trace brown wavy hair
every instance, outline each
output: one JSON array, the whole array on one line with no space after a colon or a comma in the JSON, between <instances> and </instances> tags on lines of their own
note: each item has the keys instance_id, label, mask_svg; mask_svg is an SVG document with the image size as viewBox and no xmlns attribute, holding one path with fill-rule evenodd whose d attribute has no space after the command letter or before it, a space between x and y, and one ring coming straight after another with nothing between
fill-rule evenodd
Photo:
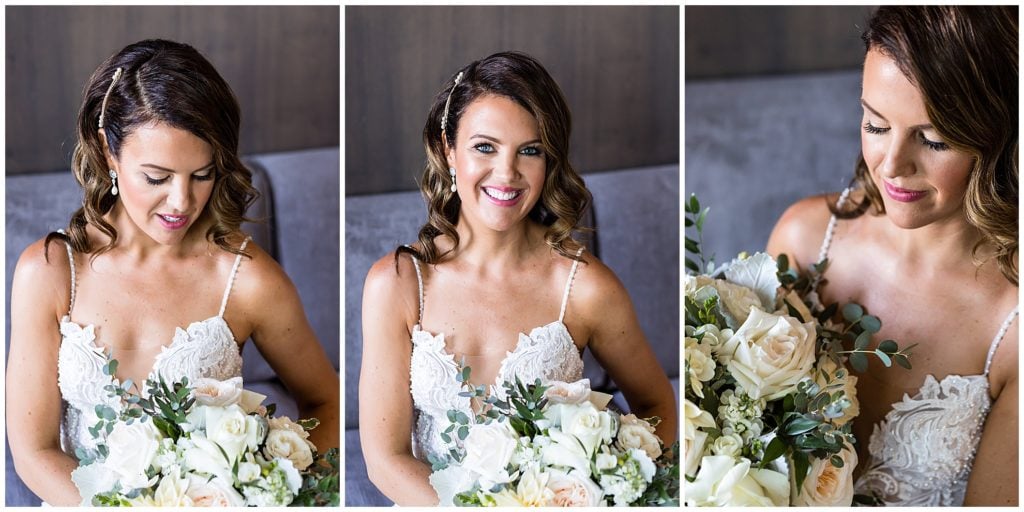
<instances>
[{"instance_id":1,"label":"brown wavy hair","mask_svg":"<svg viewBox=\"0 0 1024 512\"><path fill-rule=\"evenodd\" d=\"M102 140L98 131L100 115L110 154L119 159L122 145L137 127L154 122L161 122L189 132L212 146L214 155L214 183L212 193L202 215L209 215L214 220L205 237L226 251L236 254L245 254L229 243L230 235L238 231L242 222L250 220L244 216L246 209L259 196L252 184L252 174L238 158L240 109L232 90L212 65L194 48L186 44L154 39L131 44L106 60L96 69L85 86L77 123L77 140L72 159L72 172L84 191L83 206L72 214L67 234L52 232L46 238L46 246L55 239L66 240L76 252L91 253L93 258L116 246L118 232L103 217L117 202L116 196L110 194L112 187ZM94 248L85 229L90 223L110 239L106 245ZM122 68L122 73L110 89L117 68Z\"/></svg>"},{"instance_id":2,"label":"brown wavy hair","mask_svg":"<svg viewBox=\"0 0 1024 512\"><path fill-rule=\"evenodd\" d=\"M546 227L545 240L548 246L567 258L578 259L576 252L581 245L572 238L573 232L586 232L578 223L593 199L582 179L570 163L568 154L571 129L571 115L560 87L537 60L521 52L501 52L471 63L453 74L434 98L423 132L423 141L428 161L421 178L420 188L427 204L428 219L418 232L420 251L404 246L397 248L395 256L407 251L427 263L438 263L458 247L459 239L455 226L459 217L461 202L457 193L451 191L451 179L448 172L446 149L454 145L461 117L471 103L484 95L498 95L516 102L536 118L546 162L545 180L540 198L527 217ZM453 240L452 248L440 254L435 242L441 234ZM443 119L445 104L451 96L447 119ZM453 89L452 85L460 72L464 76Z\"/></svg>"},{"instance_id":3,"label":"brown wavy hair","mask_svg":"<svg viewBox=\"0 0 1024 512\"><path fill-rule=\"evenodd\" d=\"M921 91L929 119L941 137L952 149L970 155L973 161L964 202L966 220L981 232L982 239L972 250L977 266L993 258L1003 276L1014 285L1018 286L1018 270L1014 261L1018 250L1018 26L1016 6L885 6L875 11L862 35L865 51L876 50L893 59L906 77ZM845 217L856 217L870 209L879 214L885 213L881 195L871 179L862 154L857 163L853 183L865 191L864 199L849 204L841 214ZM977 258L978 250L987 245L994 250L992 257L981 260Z\"/></svg>"}]
</instances>

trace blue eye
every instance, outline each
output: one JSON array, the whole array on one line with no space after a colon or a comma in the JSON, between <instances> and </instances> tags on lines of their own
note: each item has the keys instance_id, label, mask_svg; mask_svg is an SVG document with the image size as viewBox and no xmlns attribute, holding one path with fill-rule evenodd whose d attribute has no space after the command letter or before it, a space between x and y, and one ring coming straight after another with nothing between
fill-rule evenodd
<instances>
[{"instance_id":1,"label":"blue eye","mask_svg":"<svg viewBox=\"0 0 1024 512\"><path fill-rule=\"evenodd\" d=\"M529 156L541 156L542 152L541 148L534 146L523 148L520 152L521 154Z\"/></svg>"},{"instance_id":2,"label":"blue eye","mask_svg":"<svg viewBox=\"0 0 1024 512\"><path fill-rule=\"evenodd\" d=\"M491 144L487 143L482 143L472 146L479 152L487 154L495 152L494 148Z\"/></svg>"}]
</instances>

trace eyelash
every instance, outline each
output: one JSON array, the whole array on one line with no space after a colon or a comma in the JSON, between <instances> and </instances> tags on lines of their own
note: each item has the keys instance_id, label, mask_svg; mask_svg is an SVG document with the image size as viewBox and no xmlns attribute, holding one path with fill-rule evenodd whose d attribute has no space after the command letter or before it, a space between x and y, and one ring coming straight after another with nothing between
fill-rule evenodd
<instances>
[{"instance_id":1,"label":"eyelash","mask_svg":"<svg viewBox=\"0 0 1024 512\"><path fill-rule=\"evenodd\" d=\"M155 179L145 174L144 174L146 182L150 185L154 186L158 186L167 182L170 176L159 179ZM191 177L197 181L209 181L213 179L213 173L212 171L205 175L194 175Z\"/></svg>"},{"instance_id":2,"label":"eyelash","mask_svg":"<svg viewBox=\"0 0 1024 512\"><path fill-rule=\"evenodd\" d=\"M923 134L917 134L922 144L935 151L944 151L948 149L948 144L941 142L936 142L925 138ZM889 131L889 128L877 127L868 122L863 125L864 132L871 134L883 134Z\"/></svg>"},{"instance_id":3,"label":"eyelash","mask_svg":"<svg viewBox=\"0 0 1024 512\"><path fill-rule=\"evenodd\" d=\"M534 146L528 146L519 151L526 156L541 156L542 152L541 148ZM495 152L493 145L486 143L481 143L473 146L473 148L482 153L489 154Z\"/></svg>"}]
</instances>

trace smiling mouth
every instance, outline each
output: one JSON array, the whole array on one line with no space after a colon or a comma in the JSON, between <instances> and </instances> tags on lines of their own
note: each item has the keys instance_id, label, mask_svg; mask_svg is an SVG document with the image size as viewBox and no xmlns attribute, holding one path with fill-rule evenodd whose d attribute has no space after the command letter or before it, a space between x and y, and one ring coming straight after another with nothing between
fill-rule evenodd
<instances>
[{"instance_id":1,"label":"smiling mouth","mask_svg":"<svg viewBox=\"0 0 1024 512\"><path fill-rule=\"evenodd\" d=\"M522 190L512 190L504 191L497 189L488 187L484 187L483 190L485 194L494 199L501 201L510 201L522 194Z\"/></svg>"},{"instance_id":2,"label":"smiling mouth","mask_svg":"<svg viewBox=\"0 0 1024 512\"><path fill-rule=\"evenodd\" d=\"M189 217L185 216L174 216L159 214L159 216L169 223L175 224L180 223L184 221Z\"/></svg>"}]
</instances>

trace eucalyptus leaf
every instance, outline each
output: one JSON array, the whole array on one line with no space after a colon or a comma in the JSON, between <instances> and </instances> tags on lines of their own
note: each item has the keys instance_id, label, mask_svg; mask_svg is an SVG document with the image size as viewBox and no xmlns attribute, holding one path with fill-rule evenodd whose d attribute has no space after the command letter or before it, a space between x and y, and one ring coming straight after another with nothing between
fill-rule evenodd
<instances>
[{"instance_id":1,"label":"eucalyptus leaf","mask_svg":"<svg viewBox=\"0 0 1024 512\"><path fill-rule=\"evenodd\" d=\"M890 339L891 340L885 340L879 344L878 350L880 350L888 354L895 354L898 350L898 345L895 341Z\"/></svg>"},{"instance_id":2,"label":"eucalyptus leaf","mask_svg":"<svg viewBox=\"0 0 1024 512\"><path fill-rule=\"evenodd\" d=\"M832 465L837 468L841 468L844 467L844 463L842 459L839 455L833 455L830 459Z\"/></svg>"},{"instance_id":3,"label":"eucalyptus leaf","mask_svg":"<svg viewBox=\"0 0 1024 512\"><path fill-rule=\"evenodd\" d=\"M872 315L864 315L860 320L860 324L863 329L872 333L877 333L881 328L881 321L876 317Z\"/></svg>"},{"instance_id":4,"label":"eucalyptus leaf","mask_svg":"<svg viewBox=\"0 0 1024 512\"><path fill-rule=\"evenodd\" d=\"M866 372L868 367L868 362L867 358L865 354L860 352L850 354L849 361L854 370L860 373Z\"/></svg>"},{"instance_id":5,"label":"eucalyptus leaf","mask_svg":"<svg viewBox=\"0 0 1024 512\"><path fill-rule=\"evenodd\" d=\"M875 353L886 367L891 367L892 361L889 355L885 353L880 350L875 350L874 354Z\"/></svg>"},{"instance_id":6,"label":"eucalyptus leaf","mask_svg":"<svg viewBox=\"0 0 1024 512\"><path fill-rule=\"evenodd\" d=\"M912 368L912 366L909 360L905 355L901 354L893 354L893 358L898 365L908 370Z\"/></svg>"},{"instance_id":7,"label":"eucalyptus leaf","mask_svg":"<svg viewBox=\"0 0 1024 512\"><path fill-rule=\"evenodd\" d=\"M864 313L863 308L859 305L855 303L850 303L843 306L842 313L845 320L852 323L858 322L862 317Z\"/></svg>"},{"instance_id":8,"label":"eucalyptus leaf","mask_svg":"<svg viewBox=\"0 0 1024 512\"><path fill-rule=\"evenodd\" d=\"M867 349L871 339L871 332L865 331L858 335L855 341L854 346L854 350L863 350Z\"/></svg>"}]
</instances>

